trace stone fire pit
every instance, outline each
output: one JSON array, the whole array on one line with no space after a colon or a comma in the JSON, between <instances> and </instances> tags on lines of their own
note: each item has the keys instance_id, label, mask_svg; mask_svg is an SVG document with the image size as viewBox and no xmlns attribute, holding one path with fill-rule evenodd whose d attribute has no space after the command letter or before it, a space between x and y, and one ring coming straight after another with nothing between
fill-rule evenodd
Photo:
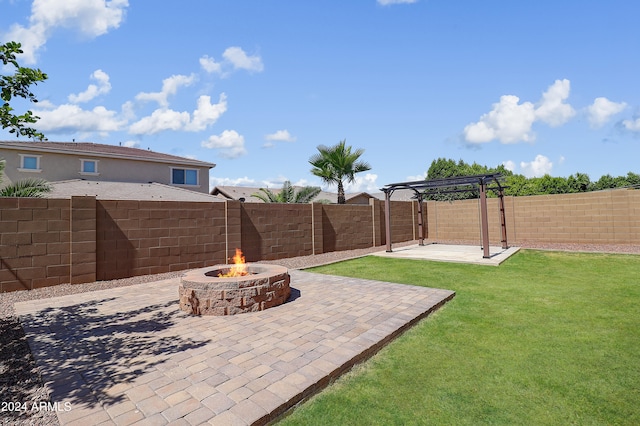
<instances>
[{"instance_id":1,"label":"stone fire pit","mask_svg":"<svg viewBox=\"0 0 640 426\"><path fill-rule=\"evenodd\" d=\"M233 265L221 265L189 271L182 276L179 288L179 300L181 310L196 315L231 315L248 312L261 311L282 304L290 297L290 278L287 268L275 265L257 264L246 264L248 275L236 277L219 277L218 275L226 273Z\"/></svg>"}]
</instances>

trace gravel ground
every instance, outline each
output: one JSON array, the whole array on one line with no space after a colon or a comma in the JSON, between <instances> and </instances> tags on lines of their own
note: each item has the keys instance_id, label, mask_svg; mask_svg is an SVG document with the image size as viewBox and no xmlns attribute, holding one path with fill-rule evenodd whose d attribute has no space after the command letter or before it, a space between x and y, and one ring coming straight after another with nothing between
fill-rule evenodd
<instances>
[{"instance_id":1,"label":"gravel ground","mask_svg":"<svg viewBox=\"0 0 640 426\"><path fill-rule=\"evenodd\" d=\"M14 312L14 303L23 301L54 297L132 285L178 277L185 271L74 285L67 284L27 291L0 293L0 425L59 425L54 411L31 409L43 402L49 402L48 397L20 323ZM276 263L291 269L299 269L326 264L362 256L385 248L383 246L364 249L326 253L318 255L296 257L263 263ZM525 243L519 247L537 249L566 251L640 254L640 245L556 244ZM460 241L447 241L446 244L478 244L478 242ZM415 242L393 244L393 247L400 247L417 243Z\"/></svg>"}]
</instances>

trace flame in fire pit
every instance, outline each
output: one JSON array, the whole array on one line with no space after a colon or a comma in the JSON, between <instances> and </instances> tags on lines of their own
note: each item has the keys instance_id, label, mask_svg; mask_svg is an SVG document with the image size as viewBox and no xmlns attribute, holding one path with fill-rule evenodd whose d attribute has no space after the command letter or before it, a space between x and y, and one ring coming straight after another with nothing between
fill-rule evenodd
<instances>
[{"instance_id":1,"label":"flame in fire pit","mask_svg":"<svg viewBox=\"0 0 640 426\"><path fill-rule=\"evenodd\" d=\"M245 276L249 274L247 270L247 266L245 262L245 258L243 255L241 250L236 248L236 254L232 257L233 264L226 273L220 273L217 277L234 277Z\"/></svg>"}]
</instances>

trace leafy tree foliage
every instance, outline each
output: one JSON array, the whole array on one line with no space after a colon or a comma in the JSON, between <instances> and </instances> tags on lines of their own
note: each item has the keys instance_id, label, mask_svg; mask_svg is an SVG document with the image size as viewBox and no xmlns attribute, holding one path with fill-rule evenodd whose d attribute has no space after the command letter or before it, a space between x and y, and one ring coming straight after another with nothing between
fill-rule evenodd
<instances>
[{"instance_id":1,"label":"leafy tree foliage","mask_svg":"<svg viewBox=\"0 0 640 426\"><path fill-rule=\"evenodd\" d=\"M599 190L616 188L630 186L640 185L640 175L632 172L628 172L627 176L622 176L614 177L609 174L603 176L597 181L593 184L594 190Z\"/></svg>"},{"instance_id":2,"label":"leafy tree foliage","mask_svg":"<svg viewBox=\"0 0 640 426\"><path fill-rule=\"evenodd\" d=\"M49 183L43 179L24 179L3 187L0 190L0 197L26 197L41 198L46 193L50 192L52 189ZM6 161L0 159L0 183L1 183Z\"/></svg>"},{"instance_id":3,"label":"leafy tree foliage","mask_svg":"<svg viewBox=\"0 0 640 426\"><path fill-rule=\"evenodd\" d=\"M469 164L460 159L457 163L454 159L437 158L439 159L432 161L427 173L426 179L438 179L454 177L479 175L486 174L500 173L507 177L513 174L507 169L502 165L492 168L475 163ZM461 192L446 193L430 195L428 198L433 200L448 201L464 199L471 199L477 197L477 193L473 191L465 191L461 190Z\"/></svg>"},{"instance_id":4,"label":"leafy tree foliage","mask_svg":"<svg viewBox=\"0 0 640 426\"><path fill-rule=\"evenodd\" d=\"M309 203L319 194L321 190L319 187L307 186L301 188L297 190L292 186L290 181L285 181L281 190L277 194L266 188L260 188L259 191L251 195L267 203Z\"/></svg>"},{"instance_id":5,"label":"leafy tree foliage","mask_svg":"<svg viewBox=\"0 0 640 426\"><path fill-rule=\"evenodd\" d=\"M12 42L8 42L0 46L0 60L5 68L11 64L16 70L13 75L0 75L0 98L2 101L0 108L0 123L3 129L8 128L10 133L16 133L16 136L26 136L31 138L44 139L44 135L28 125L35 123L39 117L35 116L31 111L27 111L23 114L19 115L15 114L10 102L15 98L23 98L31 102L36 103L38 98L30 91L30 86L47 79L47 75L39 69L34 69L20 66L16 58L18 54L23 53L20 43Z\"/></svg>"},{"instance_id":6,"label":"leafy tree foliage","mask_svg":"<svg viewBox=\"0 0 640 426\"><path fill-rule=\"evenodd\" d=\"M326 184L337 184L338 190L338 204L346 204L343 181L345 180L350 183L355 182L355 174L366 171L371 169L370 165L363 161L359 160L360 156L364 153L364 149L357 149L353 152L351 146L346 146L346 140L343 140L336 145L329 147L323 145L317 146L318 152L309 159L309 163L313 166L311 172L322 179Z\"/></svg>"},{"instance_id":7,"label":"leafy tree foliage","mask_svg":"<svg viewBox=\"0 0 640 426\"><path fill-rule=\"evenodd\" d=\"M501 173L505 178L504 186L506 186L505 195L520 196L532 195L555 194L575 193L640 185L640 175L630 171L626 176L614 177L608 174L603 176L593 183L587 173L576 173L566 178L562 177L553 177L548 174L542 177L527 178L523 175L513 173L501 165L492 168L475 163L469 164L462 160L456 161L452 159L439 158L432 162L427 173L426 179L433 179L482 174ZM477 192L466 191L452 194L437 194L429 198L439 200L468 199L477 197ZM491 192L487 196L494 196Z\"/></svg>"},{"instance_id":8,"label":"leafy tree foliage","mask_svg":"<svg viewBox=\"0 0 640 426\"><path fill-rule=\"evenodd\" d=\"M588 175L584 173L577 173L570 175L567 179L567 183L569 188L569 192L575 193L579 192L583 192L592 191L593 185Z\"/></svg>"}]
</instances>

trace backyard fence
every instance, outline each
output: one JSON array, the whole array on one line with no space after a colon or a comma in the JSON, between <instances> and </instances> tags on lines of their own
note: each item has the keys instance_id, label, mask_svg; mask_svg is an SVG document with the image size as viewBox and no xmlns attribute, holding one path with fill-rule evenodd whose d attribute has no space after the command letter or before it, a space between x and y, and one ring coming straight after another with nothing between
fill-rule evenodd
<instances>
[{"instance_id":1,"label":"backyard fence","mask_svg":"<svg viewBox=\"0 0 640 426\"><path fill-rule=\"evenodd\" d=\"M0 292L30 289L68 283L74 284L205 267L226 262L238 247L242 249L248 261L268 260L379 246L385 246L384 201L371 199L369 205L282 204L242 203L235 201L218 202L124 201L98 200L94 197L74 197L65 199L0 198ZM597 243L606 244L640 244L640 191L616 190L579 194L520 197L505 197L507 234L509 245L527 242ZM432 241L481 241L478 200L451 202L425 202L423 210L424 237ZM394 243L418 239L417 202L391 201L391 235ZM497 199L489 199L489 237L492 244L499 244L501 236Z\"/></svg>"}]
</instances>

